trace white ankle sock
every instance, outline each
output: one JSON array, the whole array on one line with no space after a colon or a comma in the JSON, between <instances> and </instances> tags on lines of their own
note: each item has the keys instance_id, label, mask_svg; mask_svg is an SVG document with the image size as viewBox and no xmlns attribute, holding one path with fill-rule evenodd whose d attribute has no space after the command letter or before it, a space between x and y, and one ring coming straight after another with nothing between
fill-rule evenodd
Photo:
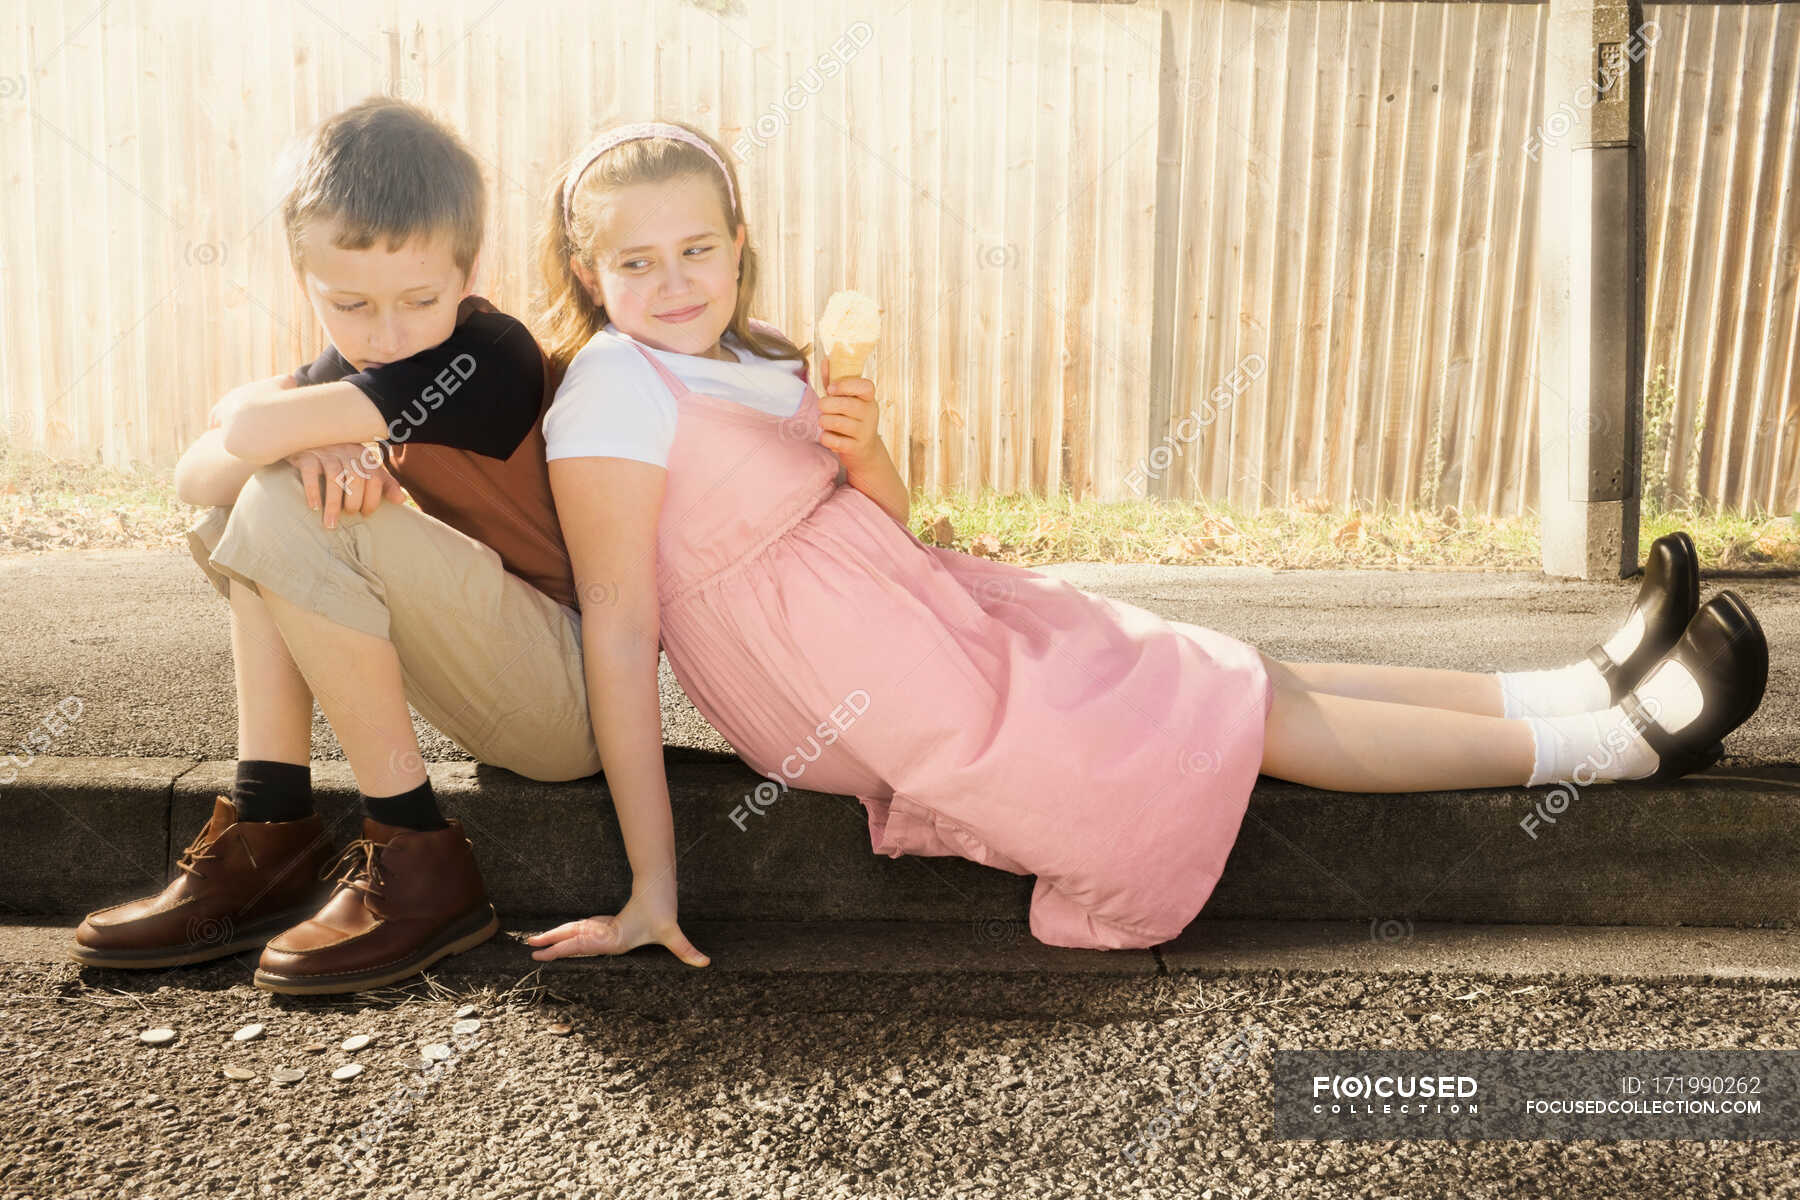
<instances>
[{"instance_id":1,"label":"white ankle sock","mask_svg":"<svg viewBox=\"0 0 1800 1200\"><path fill-rule=\"evenodd\" d=\"M1526 786L1568 781L1584 784L1598 780L1627 780L1645 777L1657 769L1661 760L1640 734L1638 725L1620 706L1602 710L1549 717L1525 716L1534 740L1534 768ZM1664 659L1635 691L1648 713L1670 732L1678 731L1699 715L1703 700L1697 684L1684 665Z\"/></svg>"},{"instance_id":2,"label":"white ankle sock","mask_svg":"<svg viewBox=\"0 0 1800 1200\"><path fill-rule=\"evenodd\" d=\"M1599 780L1636 779L1655 772L1659 758L1643 739L1622 708L1614 707L1603 710L1543 718L1532 716L1523 718L1532 730L1534 746L1534 770L1526 786L1571 781L1581 785Z\"/></svg>"},{"instance_id":3,"label":"white ankle sock","mask_svg":"<svg viewBox=\"0 0 1800 1200\"><path fill-rule=\"evenodd\" d=\"M1533 716L1542 718L1598 711L1608 707L1611 695L1610 687L1595 666L1584 657L1581 661L1557 669L1515 672L1493 672L1500 682L1504 718L1515 719ZM1624 626L1602 645L1603 651L1615 662L1620 662L1640 644L1644 631L1644 622L1641 612L1634 608Z\"/></svg>"},{"instance_id":4,"label":"white ankle sock","mask_svg":"<svg viewBox=\"0 0 1800 1200\"><path fill-rule=\"evenodd\" d=\"M1607 707L1611 696L1610 688L1593 663L1584 660L1561 668L1547 670L1494 673L1500 682L1504 717L1511 719L1530 717L1550 717L1598 711Z\"/></svg>"}]
</instances>

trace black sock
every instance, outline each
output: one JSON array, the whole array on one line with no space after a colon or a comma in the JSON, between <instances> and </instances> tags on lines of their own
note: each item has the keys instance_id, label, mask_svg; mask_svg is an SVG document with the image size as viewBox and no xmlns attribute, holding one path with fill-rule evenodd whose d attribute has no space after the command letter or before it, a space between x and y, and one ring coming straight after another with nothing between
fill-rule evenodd
<instances>
[{"instance_id":1,"label":"black sock","mask_svg":"<svg viewBox=\"0 0 1800 1200\"><path fill-rule=\"evenodd\" d=\"M236 767L236 775L231 798L240 821L279 822L304 818L314 811L310 777L310 764L294 764L270 760L240 760Z\"/></svg>"},{"instance_id":2,"label":"black sock","mask_svg":"<svg viewBox=\"0 0 1800 1200\"><path fill-rule=\"evenodd\" d=\"M380 823L418 830L431 830L447 828L447 824L438 807L428 778L416 788L393 796L379 797L361 796L368 815Z\"/></svg>"}]
</instances>

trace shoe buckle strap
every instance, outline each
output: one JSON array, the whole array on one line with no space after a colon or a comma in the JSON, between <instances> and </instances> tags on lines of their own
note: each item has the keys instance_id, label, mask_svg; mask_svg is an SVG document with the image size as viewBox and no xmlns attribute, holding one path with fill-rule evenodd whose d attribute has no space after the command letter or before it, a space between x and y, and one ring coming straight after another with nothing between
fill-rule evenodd
<instances>
[{"instance_id":1,"label":"shoe buckle strap","mask_svg":"<svg viewBox=\"0 0 1800 1200\"><path fill-rule=\"evenodd\" d=\"M1619 700L1618 705L1631 719L1643 738L1658 755L1660 761L1667 761L1675 749L1673 736L1662 726L1656 716L1650 713L1634 691L1629 691Z\"/></svg>"},{"instance_id":2,"label":"shoe buckle strap","mask_svg":"<svg viewBox=\"0 0 1800 1200\"><path fill-rule=\"evenodd\" d=\"M1621 702L1622 696L1621 680L1622 666L1611 659L1599 645L1589 647L1586 655L1587 659L1597 670L1609 687L1613 704Z\"/></svg>"}]
</instances>

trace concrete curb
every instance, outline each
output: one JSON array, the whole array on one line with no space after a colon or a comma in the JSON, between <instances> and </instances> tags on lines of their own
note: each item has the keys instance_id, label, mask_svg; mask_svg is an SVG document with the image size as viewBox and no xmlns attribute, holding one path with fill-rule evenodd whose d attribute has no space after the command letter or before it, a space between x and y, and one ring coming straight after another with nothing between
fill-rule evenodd
<instances>
[{"instance_id":1,"label":"concrete curb","mask_svg":"<svg viewBox=\"0 0 1800 1200\"><path fill-rule=\"evenodd\" d=\"M1489 789L1370 795L1320 791L1261 778L1223 878L1192 932L1223 918L1355 919L1374 942L1405 940L1422 921L1606 925L1783 926L1800 916L1800 767L1747 766L1695 775L1668 785L1597 784L1590 788ZM745 806L760 777L734 757L671 752L667 764L678 839L682 912L687 920L947 922L987 948L1032 940L1025 925L1033 881L957 858L889 858L871 853L865 810L855 798L795 790L758 815ZM5 791L12 828L0 845L0 905L8 914L79 914L161 889L181 852L231 785L233 763L173 758L38 758ZM460 819L471 837L494 903L505 918L606 911L629 894L629 873L603 777L545 785L481 763L433 763L427 767L446 814ZM313 763L317 804L336 846L360 833L354 778L343 762Z\"/></svg>"},{"instance_id":2,"label":"concrete curb","mask_svg":"<svg viewBox=\"0 0 1800 1200\"><path fill-rule=\"evenodd\" d=\"M1800 932L1714 928L1570 927L1422 924L1407 938L1375 942L1359 922L1216 920L1197 924L1175 942L1145 951L1083 951L1041 946L1028 937L1002 945L972 937L966 922L839 922L683 921L683 929L713 960L706 969L689 968L661 946L643 946L628 954L536 962L522 938L550 925L513 919L491 941L433 966L433 977L518 977L543 966L545 974L614 975L643 970L678 978L711 974L809 976L940 974L1104 976L1110 978L1231 975L1258 972L1319 972L1354 976L1471 975L1503 979L1608 979L1662 982L1793 986L1800 983ZM75 920L45 918L0 924L0 962L15 964L65 963ZM248 952L212 963L141 973L80 968L95 980L150 979L165 984L222 972L241 974L246 985L257 954Z\"/></svg>"}]
</instances>

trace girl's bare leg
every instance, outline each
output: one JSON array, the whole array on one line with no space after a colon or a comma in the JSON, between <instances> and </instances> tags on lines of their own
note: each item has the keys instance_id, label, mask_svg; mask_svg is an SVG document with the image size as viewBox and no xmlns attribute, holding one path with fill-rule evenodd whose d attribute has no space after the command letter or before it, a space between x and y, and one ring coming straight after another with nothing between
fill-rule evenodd
<instances>
[{"instance_id":1,"label":"girl's bare leg","mask_svg":"<svg viewBox=\"0 0 1800 1200\"><path fill-rule=\"evenodd\" d=\"M1531 731L1524 721L1277 686L1266 726L1261 773L1321 789L1380 793L1523 785L1534 773L1535 753Z\"/></svg>"},{"instance_id":2,"label":"girl's bare leg","mask_svg":"<svg viewBox=\"0 0 1800 1200\"><path fill-rule=\"evenodd\" d=\"M238 760L264 760L305 766L310 762L313 695L259 594L234 580L230 581L231 635L238 708Z\"/></svg>"},{"instance_id":3,"label":"girl's bare leg","mask_svg":"<svg viewBox=\"0 0 1800 1200\"><path fill-rule=\"evenodd\" d=\"M311 686L351 766L360 791L366 796L389 797L414 789L427 779L406 698L399 660L391 641L343 626L264 589L262 600L295 662Z\"/></svg>"},{"instance_id":4,"label":"girl's bare leg","mask_svg":"<svg viewBox=\"0 0 1800 1200\"><path fill-rule=\"evenodd\" d=\"M1493 675L1443 669L1364 664L1313 662L1289 662L1280 664L1309 692L1449 710L1498 718L1504 712L1499 681Z\"/></svg>"}]
</instances>

